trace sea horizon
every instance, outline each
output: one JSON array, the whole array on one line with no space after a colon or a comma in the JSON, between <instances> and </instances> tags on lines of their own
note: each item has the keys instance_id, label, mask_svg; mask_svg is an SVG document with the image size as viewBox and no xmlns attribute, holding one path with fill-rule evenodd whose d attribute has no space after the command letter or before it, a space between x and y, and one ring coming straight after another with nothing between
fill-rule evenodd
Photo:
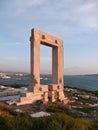
<instances>
[{"instance_id":1,"label":"sea horizon","mask_svg":"<svg viewBox=\"0 0 98 130\"><path fill-rule=\"evenodd\" d=\"M98 74L86 74L84 75L64 75L64 86L70 86L72 87L81 88L94 91L98 91ZM23 75L15 75L8 78L0 78L0 85L7 85L14 84L29 85L30 83L30 74L28 73L21 73L23 72L18 73L17 71L17 73L13 72L15 73L9 72L13 74L11 75L16 74L25 74ZM40 80L41 84L52 84L52 74L39 74L41 75L40 78L41 78ZM8 76L11 74L7 75Z\"/></svg>"}]
</instances>

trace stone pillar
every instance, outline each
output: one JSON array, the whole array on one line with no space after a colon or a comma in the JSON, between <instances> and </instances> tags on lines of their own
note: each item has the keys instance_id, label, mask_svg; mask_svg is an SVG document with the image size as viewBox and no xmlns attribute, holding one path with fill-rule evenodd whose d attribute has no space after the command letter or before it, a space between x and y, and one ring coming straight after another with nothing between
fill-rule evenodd
<instances>
[{"instance_id":1,"label":"stone pillar","mask_svg":"<svg viewBox=\"0 0 98 130\"><path fill-rule=\"evenodd\" d=\"M58 47L53 47L52 50L52 84L58 84Z\"/></svg>"},{"instance_id":2,"label":"stone pillar","mask_svg":"<svg viewBox=\"0 0 98 130\"><path fill-rule=\"evenodd\" d=\"M57 84L63 86L64 85L63 80L63 70L64 66L63 61L64 63L63 54L63 45L61 45L57 47L53 47L52 50L52 80L53 84Z\"/></svg>"},{"instance_id":3,"label":"stone pillar","mask_svg":"<svg viewBox=\"0 0 98 130\"><path fill-rule=\"evenodd\" d=\"M63 50L64 52L63 44L60 44L62 45L58 47L58 54L59 52L58 59L58 65L59 63L58 68L58 85L59 83L61 87L64 87L64 82L63 78L64 70L64 55Z\"/></svg>"},{"instance_id":4,"label":"stone pillar","mask_svg":"<svg viewBox=\"0 0 98 130\"><path fill-rule=\"evenodd\" d=\"M40 41L36 39L33 39L32 37L30 38L31 44L31 77L30 81L31 79L30 84L31 82L29 89L31 91L35 92L39 91L40 83Z\"/></svg>"}]
</instances>

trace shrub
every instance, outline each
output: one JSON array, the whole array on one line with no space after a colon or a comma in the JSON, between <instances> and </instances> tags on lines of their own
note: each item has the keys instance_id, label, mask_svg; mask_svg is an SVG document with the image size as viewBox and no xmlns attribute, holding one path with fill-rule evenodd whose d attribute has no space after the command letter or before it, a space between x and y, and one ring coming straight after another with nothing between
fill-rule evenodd
<instances>
[{"instance_id":1,"label":"shrub","mask_svg":"<svg viewBox=\"0 0 98 130\"><path fill-rule=\"evenodd\" d=\"M48 112L56 113L63 112L64 112L64 109L60 108L61 107L54 105L56 106L50 106L45 110Z\"/></svg>"},{"instance_id":2,"label":"shrub","mask_svg":"<svg viewBox=\"0 0 98 130\"><path fill-rule=\"evenodd\" d=\"M16 129L14 130L31 130L32 126L32 121L30 117L30 116L25 113L18 113L14 118L14 126Z\"/></svg>"},{"instance_id":3,"label":"shrub","mask_svg":"<svg viewBox=\"0 0 98 130\"><path fill-rule=\"evenodd\" d=\"M66 113L58 113L59 112L57 111L61 111L58 106L52 107L51 105L50 109L51 108L50 110L57 112L57 113L53 114L50 116L43 117L37 118L32 118L26 113L18 113L14 114L14 115L6 111L2 111L0 114L0 130L98 130L98 122L94 123L95 122L88 122L84 119L80 118L74 118L65 114Z\"/></svg>"}]
</instances>

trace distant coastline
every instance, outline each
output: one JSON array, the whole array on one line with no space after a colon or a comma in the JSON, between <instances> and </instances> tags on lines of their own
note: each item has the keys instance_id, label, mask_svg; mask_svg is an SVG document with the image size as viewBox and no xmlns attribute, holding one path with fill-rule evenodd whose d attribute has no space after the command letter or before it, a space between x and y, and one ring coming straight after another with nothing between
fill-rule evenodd
<instances>
[{"instance_id":1,"label":"distant coastline","mask_svg":"<svg viewBox=\"0 0 98 130\"><path fill-rule=\"evenodd\" d=\"M13 74L11 73L16 74L25 74L29 75L31 73L29 72L20 72L16 71L18 72L14 71L5 71L7 70L3 71L5 70L0 70L0 73L4 73ZM65 72L64 76L98 76L98 74L97 73L87 74L66 74ZM53 75L50 73L42 73L39 75Z\"/></svg>"},{"instance_id":2,"label":"distant coastline","mask_svg":"<svg viewBox=\"0 0 98 130\"><path fill-rule=\"evenodd\" d=\"M84 76L98 76L98 74L87 74Z\"/></svg>"},{"instance_id":3,"label":"distant coastline","mask_svg":"<svg viewBox=\"0 0 98 130\"><path fill-rule=\"evenodd\" d=\"M98 74L87 74L83 75L64 75L64 86L70 86L74 87L81 88L89 90L96 91L98 90ZM4 71L5 75L12 77L10 78L0 78L0 85L13 84L29 85L30 83L30 74L26 73L20 73L16 72L18 73L13 72L15 73L10 72L10 73L5 72ZM40 78L41 80L40 79L41 84L52 84L52 75L50 74L41 74Z\"/></svg>"}]
</instances>

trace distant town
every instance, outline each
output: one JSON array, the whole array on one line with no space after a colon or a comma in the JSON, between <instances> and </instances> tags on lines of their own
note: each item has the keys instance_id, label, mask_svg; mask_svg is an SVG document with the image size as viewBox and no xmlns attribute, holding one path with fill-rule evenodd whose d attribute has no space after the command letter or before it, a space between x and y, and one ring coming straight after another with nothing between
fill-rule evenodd
<instances>
[{"instance_id":1,"label":"distant town","mask_svg":"<svg viewBox=\"0 0 98 130\"><path fill-rule=\"evenodd\" d=\"M9 72L0 72L0 78L11 78L13 76L24 76L29 74L26 73L21 73Z\"/></svg>"}]
</instances>

